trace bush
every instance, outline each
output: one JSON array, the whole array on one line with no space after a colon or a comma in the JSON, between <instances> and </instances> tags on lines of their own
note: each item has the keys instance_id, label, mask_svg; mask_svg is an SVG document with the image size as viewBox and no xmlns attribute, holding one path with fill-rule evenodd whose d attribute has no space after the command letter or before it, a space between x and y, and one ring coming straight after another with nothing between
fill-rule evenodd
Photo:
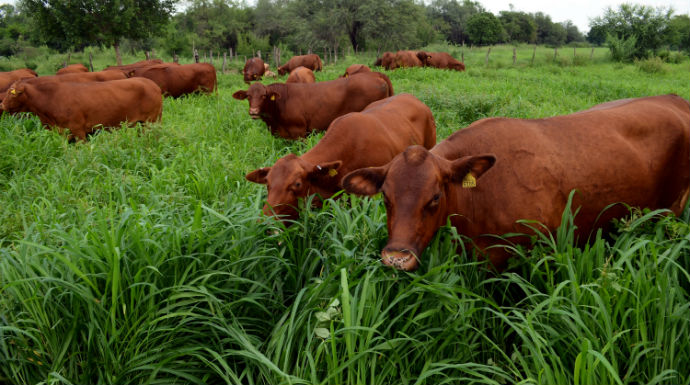
<instances>
[{"instance_id":1,"label":"bush","mask_svg":"<svg viewBox=\"0 0 690 385\"><path fill-rule=\"evenodd\" d=\"M637 59L635 63L639 70L646 73L657 74L662 74L667 72L667 69L662 59L658 57L653 57L651 58L638 60Z\"/></svg>"},{"instance_id":2,"label":"bush","mask_svg":"<svg viewBox=\"0 0 690 385\"><path fill-rule=\"evenodd\" d=\"M636 53L636 49L637 37L634 35L627 39L615 37L614 35L608 34L606 43L610 50L612 60L620 62L628 62L632 61Z\"/></svg>"}]
</instances>

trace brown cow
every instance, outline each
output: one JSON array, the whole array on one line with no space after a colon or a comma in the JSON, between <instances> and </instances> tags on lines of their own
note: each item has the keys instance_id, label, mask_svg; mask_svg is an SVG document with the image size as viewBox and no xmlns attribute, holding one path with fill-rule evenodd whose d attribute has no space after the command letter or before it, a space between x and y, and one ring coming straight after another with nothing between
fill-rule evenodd
<instances>
[{"instance_id":1,"label":"brown cow","mask_svg":"<svg viewBox=\"0 0 690 385\"><path fill-rule=\"evenodd\" d=\"M361 64L355 64L348 66L344 74L339 77L347 77L356 74L356 73L371 72L371 70L368 66Z\"/></svg>"},{"instance_id":2,"label":"brown cow","mask_svg":"<svg viewBox=\"0 0 690 385\"><path fill-rule=\"evenodd\" d=\"M410 147L385 166L358 170L347 175L342 182L345 191L366 195L382 192L386 206L389 241L381 253L383 263L406 271L418 268L418 259L436 232L449 219L458 232L468 237L479 251L486 252L490 261L499 270L505 267L509 253L502 247L507 242L486 234L533 233L528 227L516 222L523 219L540 221L549 232L558 229L571 190L576 190L572 207L578 211L574 221L580 238L587 237L594 229L607 226L612 218L623 216L630 212L622 203L603 210L611 204L622 202L629 205L654 209L666 208L679 215L687 201L690 184L690 104L674 94L611 103L574 114L543 119L490 118L481 120L452 135L429 151L419 146ZM516 244L530 244L528 235L511 238Z\"/></svg>"},{"instance_id":3,"label":"brown cow","mask_svg":"<svg viewBox=\"0 0 690 385\"><path fill-rule=\"evenodd\" d=\"M82 64L80 63L76 63L78 64L72 64L60 69L55 73L58 75L76 73L84 73L89 72L88 68Z\"/></svg>"},{"instance_id":4,"label":"brown cow","mask_svg":"<svg viewBox=\"0 0 690 385\"><path fill-rule=\"evenodd\" d=\"M121 71L128 75L133 71L144 67L148 67L156 65L163 64L163 61L160 59L153 59L149 60L145 60L125 65L115 66L108 66L103 70L114 70ZM177 64L175 63L167 63L170 64Z\"/></svg>"},{"instance_id":5,"label":"brown cow","mask_svg":"<svg viewBox=\"0 0 690 385\"><path fill-rule=\"evenodd\" d=\"M391 70L399 68L414 67L422 67L423 65L422 61L418 57L416 51L399 51L395 54L395 58L388 68Z\"/></svg>"},{"instance_id":6,"label":"brown cow","mask_svg":"<svg viewBox=\"0 0 690 385\"><path fill-rule=\"evenodd\" d=\"M122 123L151 122L160 120L162 112L162 95L159 87L151 80L140 78L100 82L78 83L53 81L42 82L18 81L8 90L2 104L2 108L11 113L22 112L31 112L37 115L44 125L70 129L72 136L85 141L87 135L98 129L100 125L107 127L118 127Z\"/></svg>"},{"instance_id":7,"label":"brown cow","mask_svg":"<svg viewBox=\"0 0 690 385\"><path fill-rule=\"evenodd\" d=\"M418 58L423 62L423 66L427 66L442 69L447 69L459 71L465 71L465 64L461 62L454 58L449 54L445 52L432 52L418 51L417 54Z\"/></svg>"},{"instance_id":8,"label":"brown cow","mask_svg":"<svg viewBox=\"0 0 690 385\"><path fill-rule=\"evenodd\" d=\"M234 93L233 98L240 100L249 99L249 114L254 119L262 119L267 125L273 135L289 139L295 139L306 136L310 132L314 130L325 130L335 118L350 112L360 111L370 103L393 95L393 90L386 75L375 72L359 74L351 77L316 83L276 83L265 86L259 83L252 84L247 91L241 90Z\"/></svg>"},{"instance_id":9,"label":"brown cow","mask_svg":"<svg viewBox=\"0 0 690 385\"><path fill-rule=\"evenodd\" d=\"M21 69L5 72L0 72L0 102L5 94L5 92L12 84L18 80L28 78L34 78L38 76L36 72L27 68L23 68L25 69Z\"/></svg>"},{"instance_id":10,"label":"brown cow","mask_svg":"<svg viewBox=\"0 0 690 385\"><path fill-rule=\"evenodd\" d=\"M164 95L176 98L183 95L200 91L200 92L211 93L217 88L217 79L215 67L207 63L199 63L180 65L165 63L158 65L136 69L131 73L130 77L143 77L154 81L161 89Z\"/></svg>"},{"instance_id":11,"label":"brown cow","mask_svg":"<svg viewBox=\"0 0 690 385\"><path fill-rule=\"evenodd\" d=\"M283 75L292 72L296 67L302 66L310 69L313 71L322 71L322 62L320 58L317 54L309 54L307 55L295 56L290 59L285 65L278 67L278 74L282 76Z\"/></svg>"},{"instance_id":12,"label":"brown cow","mask_svg":"<svg viewBox=\"0 0 690 385\"><path fill-rule=\"evenodd\" d=\"M320 194L314 201L318 205L321 198L329 198L342 188L340 183L343 176L352 171L360 168L384 165L409 145L418 144L430 149L436 142L435 123L430 109L420 101L410 94L401 94L369 104L362 112L349 113L334 120L321 140L310 150L301 156L291 154L283 157L276 162L273 167L265 167L246 174L248 181L267 185L268 191L267 203L263 209L264 214L270 215L274 214L284 220L294 220L298 218L298 200L313 194Z\"/></svg>"},{"instance_id":13,"label":"brown cow","mask_svg":"<svg viewBox=\"0 0 690 385\"><path fill-rule=\"evenodd\" d=\"M118 71L95 71L97 72L77 73L68 73L59 75L45 76L23 80L34 84L41 82L76 82L80 83L85 82L98 82L127 79L126 75L122 72Z\"/></svg>"},{"instance_id":14,"label":"brown cow","mask_svg":"<svg viewBox=\"0 0 690 385\"><path fill-rule=\"evenodd\" d=\"M300 66L294 69L287 78L286 83L316 83L314 72L308 68Z\"/></svg>"},{"instance_id":15,"label":"brown cow","mask_svg":"<svg viewBox=\"0 0 690 385\"><path fill-rule=\"evenodd\" d=\"M247 60L244 67L243 72L244 82L248 84L253 81L257 81L261 79L264 74L268 69L266 65L261 58L255 57Z\"/></svg>"},{"instance_id":16,"label":"brown cow","mask_svg":"<svg viewBox=\"0 0 690 385\"><path fill-rule=\"evenodd\" d=\"M393 63L395 59L396 55L395 53L386 51L387 52L384 52L382 56L375 61L374 66L381 66L387 69L391 69L390 68Z\"/></svg>"}]
</instances>

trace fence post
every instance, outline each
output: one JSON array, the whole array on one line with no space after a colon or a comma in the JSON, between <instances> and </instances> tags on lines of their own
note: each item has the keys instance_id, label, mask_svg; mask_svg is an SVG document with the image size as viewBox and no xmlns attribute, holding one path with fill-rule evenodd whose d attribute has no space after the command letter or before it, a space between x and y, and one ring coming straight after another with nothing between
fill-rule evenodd
<instances>
[{"instance_id":1,"label":"fence post","mask_svg":"<svg viewBox=\"0 0 690 385\"><path fill-rule=\"evenodd\" d=\"M195 48L193 52L194 53L194 57L195 63L199 63L199 55L197 50Z\"/></svg>"},{"instance_id":2,"label":"fence post","mask_svg":"<svg viewBox=\"0 0 690 385\"><path fill-rule=\"evenodd\" d=\"M145 51L145 56L146 60L150 60L150 56L149 51Z\"/></svg>"},{"instance_id":3,"label":"fence post","mask_svg":"<svg viewBox=\"0 0 690 385\"><path fill-rule=\"evenodd\" d=\"M464 59L464 51L461 51L461 61L463 64L465 60Z\"/></svg>"},{"instance_id":4,"label":"fence post","mask_svg":"<svg viewBox=\"0 0 690 385\"><path fill-rule=\"evenodd\" d=\"M592 47L590 55L590 60L592 60L594 52L594 47Z\"/></svg>"},{"instance_id":5,"label":"fence post","mask_svg":"<svg viewBox=\"0 0 690 385\"><path fill-rule=\"evenodd\" d=\"M517 48L513 47L513 54L512 58L513 62L513 66L515 66L516 62L516 49Z\"/></svg>"},{"instance_id":6,"label":"fence post","mask_svg":"<svg viewBox=\"0 0 690 385\"><path fill-rule=\"evenodd\" d=\"M576 54L576 47L573 47L573 57L575 60Z\"/></svg>"},{"instance_id":7,"label":"fence post","mask_svg":"<svg viewBox=\"0 0 690 385\"><path fill-rule=\"evenodd\" d=\"M558 54L557 49L559 48L555 47L554 50L554 56L553 61L557 60L556 59Z\"/></svg>"},{"instance_id":8,"label":"fence post","mask_svg":"<svg viewBox=\"0 0 690 385\"><path fill-rule=\"evenodd\" d=\"M209 50L210 64L213 65L213 59L212 50Z\"/></svg>"},{"instance_id":9,"label":"fence post","mask_svg":"<svg viewBox=\"0 0 690 385\"><path fill-rule=\"evenodd\" d=\"M225 73L226 71L226 62L227 58L226 57L227 53L225 51L223 55L222 69L222 73Z\"/></svg>"},{"instance_id":10,"label":"fence post","mask_svg":"<svg viewBox=\"0 0 690 385\"><path fill-rule=\"evenodd\" d=\"M94 72L93 68L92 57L92 52L89 52L89 57L90 71L93 72Z\"/></svg>"},{"instance_id":11,"label":"fence post","mask_svg":"<svg viewBox=\"0 0 690 385\"><path fill-rule=\"evenodd\" d=\"M533 54L531 60L531 64L529 65L534 65L534 61L535 59L537 46L535 45L533 50Z\"/></svg>"},{"instance_id":12,"label":"fence post","mask_svg":"<svg viewBox=\"0 0 690 385\"><path fill-rule=\"evenodd\" d=\"M485 65L488 65L489 61L489 56L491 51L491 47L489 47L485 58Z\"/></svg>"},{"instance_id":13,"label":"fence post","mask_svg":"<svg viewBox=\"0 0 690 385\"><path fill-rule=\"evenodd\" d=\"M178 63L179 61L179 59L175 52L173 52L173 61L174 63Z\"/></svg>"}]
</instances>

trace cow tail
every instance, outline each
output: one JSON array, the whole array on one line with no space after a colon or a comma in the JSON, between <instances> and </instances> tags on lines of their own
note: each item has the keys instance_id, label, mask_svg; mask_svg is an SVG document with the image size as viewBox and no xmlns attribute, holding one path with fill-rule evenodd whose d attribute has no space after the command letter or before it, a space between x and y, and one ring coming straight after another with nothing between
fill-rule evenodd
<instances>
[{"instance_id":1,"label":"cow tail","mask_svg":"<svg viewBox=\"0 0 690 385\"><path fill-rule=\"evenodd\" d=\"M380 77L387 83L389 92L387 96L389 97L394 95L394 90L391 82L388 76L385 74L378 72L374 72Z\"/></svg>"}]
</instances>

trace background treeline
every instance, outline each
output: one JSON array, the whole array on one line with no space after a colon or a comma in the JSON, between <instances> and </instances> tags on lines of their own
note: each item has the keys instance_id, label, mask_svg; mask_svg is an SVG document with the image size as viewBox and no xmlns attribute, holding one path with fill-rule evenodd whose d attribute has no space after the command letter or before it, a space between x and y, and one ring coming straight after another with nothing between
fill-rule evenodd
<instances>
[{"instance_id":1,"label":"background treeline","mask_svg":"<svg viewBox=\"0 0 690 385\"><path fill-rule=\"evenodd\" d=\"M259 0L252 6L243 1L221 0L138 0L62 2L47 2L39 0L19 0L17 7L7 4L0 6L0 56L22 54L42 46L62 52L83 50L85 46L101 46L127 50L155 50L169 54L191 55L194 48L199 50L252 55L258 50L268 52L275 46L286 52L309 52L377 51L418 48L437 42L446 42L459 45L540 44L555 47L566 45L608 45L615 60L629 60L659 54L670 49L690 51L690 16L675 15L672 9L629 4L603 10L603 15L591 21L589 31L580 31L571 21L555 22L545 12L525 13L512 8L494 15L476 1L436 0L427 3L411 0Z\"/></svg>"}]
</instances>

